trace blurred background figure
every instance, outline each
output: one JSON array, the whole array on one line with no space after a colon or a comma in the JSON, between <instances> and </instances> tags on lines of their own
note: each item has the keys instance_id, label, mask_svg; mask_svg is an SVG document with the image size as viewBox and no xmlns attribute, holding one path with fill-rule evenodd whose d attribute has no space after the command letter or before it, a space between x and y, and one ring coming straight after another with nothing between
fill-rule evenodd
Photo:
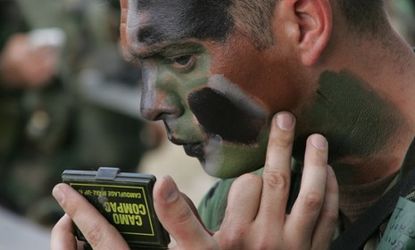
<instances>
[{"instance_id":1,"label":"blurred background figure","mask_svg":"<svg viewBox=\"0 0 415 250\"><path fill-rule=\"evenodd\" d=\"M398 31L401 34L415 47L415 0L388 0L386 2L389 14L392 21L395 27Z\"/></svg>"},{"instance_id":2,"label":"blurred background figure","mask_svg":"<svg viewBox=\"0 0 415 250\"><path fill-rule=\"evenodd\" d=\"M49 148L55 144L47 131L54 130L51 125L51 115L45 104L48 96L61 87L57 77L58 73L59 48L46 43L39 43L37 32L29 32L29 26L18 5L15 1L6 0L0 2L0 114L0 199L2 203L19 212L23 212L23 203L18 193L26 190L19 190L21 184L30 186L31 182L15 182L15 172L21 170L14 167L26 160L33 161L35 167L19 175L30 176L36 169L38 156L36 153L46 154ZM46 179L41 179L34 187ZM44 93L45 98L41 97ZM55 123L60 122L56 119Z\"/></svg>"},{"instance_id":3,"label":"blurred background figure","mask_svg":"<svg viewBox=\"0 0 415 250\"><path fill-rule=\"evenodd\" d=\"M181 148L173 145L165 139L164 128L155 123L144 122L138 115L140 83L140 69L125 62L121 57L119 46L119 0L0 0L0 206L43 225L53 225L62 212L50 195L52 187L59 182L62 171L66 169L96 169L101 166L114 166L126 171L136 171L154 174L159 177L168 174L172 175L182 190L186 190L192 200L197 203L215 180L206 176L196 160L186 156ZM390 15L399 31L415 46L415 0L386 0ZM0 223L0 233L6 228Z\"/></svg>"},{"instance_id":4,"label":"blurred background figure","mask_svg":"<svg viewBox=\"0 0 415 250\"><path fill-rule=\"evenodd\" d=\"M140 70L128 64L121 58L118 47L118 32L119 12L118 1L64 0L60 1L48 0L0 0L2 49L1 56L0 145L0 201L2 206L44 225L53 225L62 213L50 195L52 187L61 180L60 175L64 169L95 169L101 166L116 166L125 171L136 171L143 154L159 145L164 137L162 130L156 125L143 122L138 115L138 94L140 82ZM60 43L55 42L53 48L44 46L34 49L32 43L39 44L39 39L50 43L50 39L44 39L52 32L60 33Z\"/></svg>"}]
</instances>

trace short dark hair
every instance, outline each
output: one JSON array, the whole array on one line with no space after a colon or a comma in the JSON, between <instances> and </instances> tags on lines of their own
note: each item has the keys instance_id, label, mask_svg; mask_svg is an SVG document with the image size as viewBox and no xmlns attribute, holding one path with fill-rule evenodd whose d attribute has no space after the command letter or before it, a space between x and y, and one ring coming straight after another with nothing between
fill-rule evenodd
<instances>
[{"instance_id":1,"label":"short dark hair","mask_svg":"<svg viewBox=\"0 0 415 250\"><path fill-rule=\"evenodd\" d=\"M233 0L229 10L231 16L233 17L234 27L238 28L248 36L252 39L255 46L260 49L270 47L273 43L273 34L272 30L271 23L273 16L275 5L277 0Z\"/></svg>"},{"instance_id":2,"label":"short dark hair","mask_svg":"<svg viewBox=\"0 0 415 250\"><path fill-rule=\"evenodd\" d=\"M271 21L273 17L274 9L276 2L282 0L233 0L229 10L230 14L233 18L234 26L239 28L249 36L251 37L255 46L260 49L268 47L273 44L273 34L271 28ZM384 0L332 0L332 3L339 7L346 20L350 25L351 29L360 32L368 32L373 34L377 32L381 26L385 23Z\"/></svg>"},{"instance_id":3,"label":"short dark hair","mask_svg":"<svg viewBox=\"0 0 415 250\"><path fill-rule=\"evenodd\" d=\"M346 20L355 31L362 32L376 33L385 22L387 20L384 8L384 0L333 0L339 3L338 4L340 9L343 13Z\"/></svg>"}]
</instances>

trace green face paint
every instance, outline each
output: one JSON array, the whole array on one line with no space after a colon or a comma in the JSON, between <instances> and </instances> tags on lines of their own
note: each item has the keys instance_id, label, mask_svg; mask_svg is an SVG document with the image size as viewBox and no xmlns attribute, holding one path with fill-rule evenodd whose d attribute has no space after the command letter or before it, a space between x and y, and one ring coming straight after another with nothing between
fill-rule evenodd
<instances>
[{"instance_id":1,"label":"green face paint","mask_svg":"<svg viewBox=\"0 0 415 250\"><path fill-rule=\"evenodd\" d=\"M157 114L152 116L164 121L171 141L177 144L184 145L185 150L189 155L198 157L206 172L214 176L223 178L234 177L244 173L253 171L263 166L268 134L268 115L264 108L257 104L236 85L219 75L210 76L210 55L202 46L191 43L177 46L171 46L152 58L144 61L143 67L144 83L142 98L142 109L144 113L158 106L162 107ZM201 100L200 96L194 94L202 89L210 89L219 94L221 100L226 100L223 106L210 96L204 96L206 100ZM189 96L193 96L198 102L193 103L193 108L198 106L211 111L207 117L200 113L195 115L189 104ZM253 136L249 141L238 140L238 135L235 130L247 128ZM238 107L239 119L224 122L222 113L228 111L229 115L233 115L234 107ZM233 129L214 131L209 129L208 124L218 123L220 127ZM244 119L244 117L256 117L254 126L250 123L252 119ZM218 113L212 108L216 105ZM248 130L241 130L240 135L244 132ZM179 65L175 64L181 63L187 66ZM202 115L204 119L201 124Z\"/></svg>"},{"instance_id":2,"label":"green face paint","mask_svg":"<svg viewBox=\"0 0 415 250\"><path fill-rule=\"evenodd\" d=\"M265 161L265 156L268 138L268 132L269 128L265 128L259 136L258 141L255 145L248 145L231 143L219 140L210 140L206 150L206 160L204 164L204 168L207 173L211 175L223 178L226 177L235 177L245 173L251 172L262 167Z\"/></svg>"},{"instance_id":3,"label":"green face paint","mask_svg":"<svg viewBox=\"0 0 415 250\"><path fill-rule=\"evenodd\" d=\"M320 76L319 85L311 105L308 105L298 118L297 127L297 135L296 142L294 146L294 156L298 159L302 159L304 154L303 146L307 137L313 133L320 133L326 136L329 142L330 151L329 156L329 160L332 164L340 161L346 157L367 157L375 153L388 142L388 138L395 132L400 122L403 121L398 111L389 103L376 94L373 90L369 89L368 84L351 73L343 71L339 73L331 72L325 72Z\"/></svg>"},{"instance_id":4,"label":"green face paint","mask_svg":"<svg viewBox=\"0 0 415 250\"><path fill-rule=\"evenodd\" d=\"M184 146L186 153L199 159L208 174L223 178L233 177L263 167L269 130L269 122L271 114L248 93L244 92L237 84L230 81L222 75L212 75L210 70L212 66L211 56L204 46L198 43L176 43L160 49L156 54L143 59L144 86L141 107L144 114L152 110L154 114L145 116L151 119L163 119L171 141ZM395 131L402 120L399 114L392 105L374 93L365 82L348 72L324 72L320 78L318 87L314 95L308 98L309 103L303 103L305 108L296 113L297 124L293 155L300 162L303 158L306 138L313 133L320 133L327 137L330 147L330 163L339 163L347 157L366 157L377 152L388 140ZM275 98L280 98L283 91L276 89ZM277 106L271 110L280 111ZM242 137L248 133L249 137Z\"/></svg>"}]
</instances>

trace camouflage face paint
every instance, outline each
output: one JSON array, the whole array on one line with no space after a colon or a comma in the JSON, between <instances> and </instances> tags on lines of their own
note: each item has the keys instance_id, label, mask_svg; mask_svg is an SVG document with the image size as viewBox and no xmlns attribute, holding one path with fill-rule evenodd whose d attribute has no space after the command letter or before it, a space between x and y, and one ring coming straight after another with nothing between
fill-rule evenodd
<instances>
[{"instance_id":1,"label":"camouflage face paint","mask_svg":"<svg viewBox=\"0 0 415 250\"><path fill-rule=\"evenodd\" d=\"M213 137L208 140L205 147L205 151L206 159L203 163L203 167L208 174L222 178L236 177L242 174L254 171L262 167L265 161L265 156L268 138L269 126L264 126L257 139L257 143L253 144L230 143L223 140L218 136Z\"/></svg>"},{"instance_id":2,"label":"camouflage face paint","mask_svg":"<svg viewBox=\"0 0 415 250\"><path fill-rule=\"evenodd\" d=\"M212 175L222 177L232 177L261 168L264 162L268 135L268 119L269 113L236 85L220 75L215 75L209 78L208 87L199 89L190 94L188 99L190 108L197 118L204 130L208 134L208 138L199 149L203 148L203 160L201 161L206 171Z\"/></svg>"},{"instance_id":3,"label":"camouflage face paint","mask_svg":"<svg viewBox=\"0 0 415 250\"><path fill-rule=\"evenodd\" d=\"M129 8L135 12L134 14L138 13L139 25L137 35L137 41L148 45L168 41L176 41L188 38L204 39L223 40L232 28L232 21L228 10L232 0L177 0L173 1L153 0L129 0Z\"/></svg>"},{"instance_id":4,"label":"camouflage face paint","mask_svg":"<svg viewBox=\"0 0 415 250\"><path fill-rule=\"evenodd\" d=\"M236 85L222 77L210 75L211 56L201 44L191 42L173 43L160 49L157 55L142 59L143 85L141 101L141 110L146 117L152 119L163 119L171 141L184 146L185 150L189 155L197 157L206 171L211 175L224 178L236 176L260 168L264 161L267 138L267 133L264 133L266 125L266 112L247 95L242 92ZM195 109L204 109L195 102L189 103L190 97L204 89L216 94L212 104L218 108L223 103L239 111L239 116L243 122L251 124L250 120L244 119L245 114L250 118L255 118L254 124L250 129L249 141L245 138L237 139L241 132L247 130L241 130L236 134L230 134L229 130L223 131L206 131L205 127L210 127L216 120L222 126L237 126L243 124L225 124L220 121L221 117L217 112L218 117L213 116L208 119L201 119L193 114L190 105ZM231 108L225 106L222 108L230 110ZM204 101L198 104L204 105Z\"/></svg>"},{"instance_id":5,"label":"camouflage face paint","mask_svg":"<svg viewBox=\"0 0 415 250\"><path fill-rule=\"evenodd\" d=\"M223 83L227 80L220 76L213 76L209 82L213 85L217 85L217 89L225 89L224 93L211 88L205 88L196 91L189 95L188 101L191 109L207 133L221 136L223 140L236 143L251 144L256 143L260 132L266 122L266 113L254 103L248 101L250 98L242 94L240 90L234 85Z\"/></svg>"},{"instance_id":6,"label":"camouflage face paint","mask_svg":"<svg viewBox=\"0 0 415 250\"><path fill-rule=\"evenodd\" d=\"M330 161L337 163L348 157L363 157L376 153L388 140L395 131L402 119L394 107L369 89L369 85L349 72L324 72L318 83L309 83L308 75L302 75L295 60L283 53L275 46L266 50L258 51L247 38L237 32L233 32L232 21L227 12L231 0L182 0L174 1L150 0L130 0L128 10L123 9L122 42L125 48L137 54L142 66L144 78L144 86L142 94L142 111L148 119L163 119L172 142L183 145L189 154L198 157L204 168L210 174L219 177L233 177L260 168L264 162L269 126L269 118L271 114L283 110L292 111L297 117L297 134L294 146L294 157L301 160L304 154L305 139L312 133L320 133L326 136L330 145Z\"/></svg>"},{"instance_id":7,"label":"camouflage face paint","mask_svg":"<svg viewBox=\"0 0 415 250\"><path fill-rule=\"evenodd\" d=\"M281 88L270 83L270 79L279 79L279 74L287 75L285 67L278 67L277 71L271 69L274 65L270 66L271 59L258 51L249 38L238 35L229 41L235 32L229 12L231 0L180 0L172 2L157 0L129 0L128 5L124 2L122 11L121 38L124 50L140 61L144 83L141 101L141 111L145 118L155 120L160 119L164 121L170 140L177 144L183 145L189 155L198 157L206 171L212 175L225 178L232 177L261 168L264 162L267 140L269 110L259 94L275 95L269 91L278 88L280 92L277 103L283 102L285 107L289 105L294 88ZM210 101L216 110L226 111L233 119L223 120L223 112L215 112L204 103ZM286 86L285 81L279 81Z\"/></svg>"},{"instance_id":8,"label":"camouflage face paint","mask_svg":"<svg viewBox=\"0 0 415 250\"><path fill-rule=\"evenodd\" d=\"M297 126L298 135L294 149L295 158L302 159L304 151L303 146L308 135L312 133L320 133L326 136L329 142L330 148L330 152L329 156L331 164L339 163L344 159L348 157L367 157L379 151L387 142L391 135L395 133L400 123L404 122L399 112L389 103L376 94L373 90L369 89L369 85L350 72L343 71L338 73L332 72L324 72L321 76L319 82L319 86L314 98L313 103L304 110L298 119Z\"/></svg>"}]
</instances>

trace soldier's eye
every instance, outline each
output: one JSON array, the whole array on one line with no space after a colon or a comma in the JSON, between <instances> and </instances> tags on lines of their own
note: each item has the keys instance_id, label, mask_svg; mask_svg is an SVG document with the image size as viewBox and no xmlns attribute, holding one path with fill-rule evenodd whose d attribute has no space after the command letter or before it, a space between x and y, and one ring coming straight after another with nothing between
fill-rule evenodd
<instances>
[{"instance_id":1,"label":"soldier's eye","mask_svg":"<svg viewBox=\"0 0 415 250\"><path fill-rule=\"evenodd\" d=\"M182 70L186 70L191 69L194 65L196 60L194 55L184 55L176 57L175 57L171 59L173 67Z\"/></svg>"},{"instance_id":2,"label":"soldier's eye","mask_svg":"<svg viewBox=\"0 0 415 250\"><path fill-rule=\"evenodd\" d=\"M181 56L174 59L174 61L176 64L184 66L188 64L191 60L192 56L190 55L184 55L186 56Z\"/></svg>"}]
</instances>

